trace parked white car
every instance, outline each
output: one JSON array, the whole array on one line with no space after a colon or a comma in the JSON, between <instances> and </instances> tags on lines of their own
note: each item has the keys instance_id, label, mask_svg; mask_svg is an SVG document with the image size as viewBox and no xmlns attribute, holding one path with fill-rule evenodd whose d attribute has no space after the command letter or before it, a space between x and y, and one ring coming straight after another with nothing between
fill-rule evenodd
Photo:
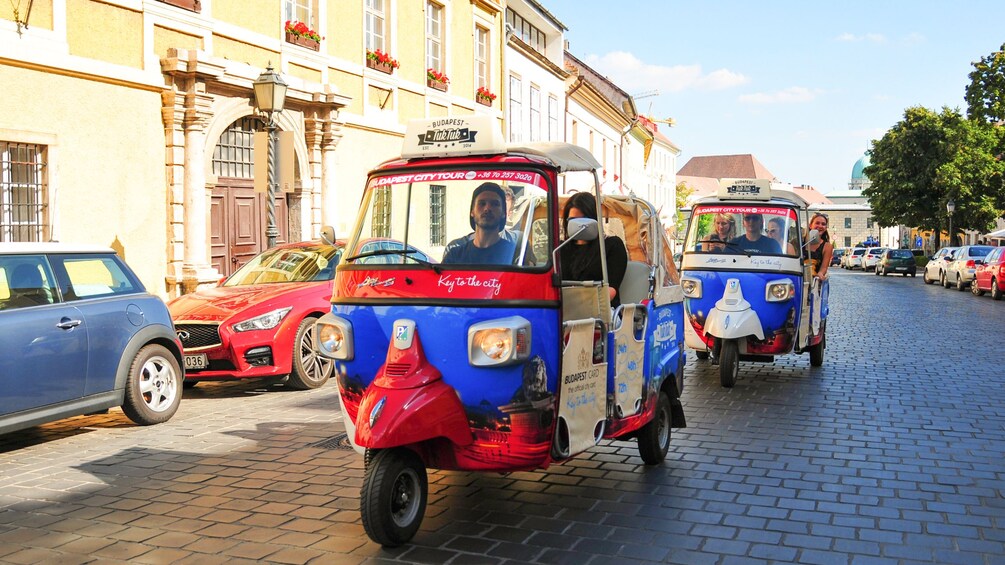
<instances>
[{"instance_id":1,"label":"parked white car","mask_svg":"<svg viewBox=\"0 0 1005 565\"><path fill-rule=\"evenodd\" d=\"M956 247L944 247L938 251L930 258L923 271L923 279L926 284L931 284L938 281L941 284L945 284L945 270L952 258L954 253L957 249Z\"/></svg>"},{"instance_id":2,"label":"parked white car","mask_svg":"<svg viewBox=\"0 0 1005 565\"><path fill-rule=\"evenodd\" d=\"M851 270L858 268L862 268L862 259L867 250L866 248L860 247L855 247L844 255L845 261L844 268Z\"/></svg>"},{"instance_id":3,"label":"parked white car","mask_svg":"<svg viewBox=\"0 0 1005 565\"><path fill-rule=\"evenodd\" d=\"M995 247L984 245L970 245L960 247L946 268L942 283L947 289L953 284L959 292L969 289L974 277L977 265L983 264L984 259Z\"/></svg>"},{"instance_id":4,"label":"parked white car","mask_svg":"<svg viewBox=\"0 0 1005 565\"><path fill-rule=\"evenodd\" d=\"M882 255L888 248L883 247L873 247L867 248L866 252L862 257L861 261L863 270L865 271L874 270L879 262Z\"/></svg>"}]
</instances>

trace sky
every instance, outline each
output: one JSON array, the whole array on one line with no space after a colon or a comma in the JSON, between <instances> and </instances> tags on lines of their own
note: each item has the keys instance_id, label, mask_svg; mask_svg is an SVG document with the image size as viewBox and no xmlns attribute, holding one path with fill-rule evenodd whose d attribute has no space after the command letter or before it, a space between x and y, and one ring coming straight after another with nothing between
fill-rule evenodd
<instances>
[{"instance_id":1,"label":"sky","mask_svg":"<svg viewBox=\"0 0 1005 565\"><path fill-rule=\"evenodd\" d=\"M811 186L824 193L847 189L854 164L871 145L902 118L906 109L917 105L939 111L945 106L967 112L964 95L974 63L1000 49L1005 40L1005 0L936 1L930 0L733 1L699 0L539 0L567 29L569 51L635 97L639 112L659 119L674 118L674 127L660 126L660 131L681 149L677 170L694 156L752 154L782 182Z\"/></svg>"}]
</instances>

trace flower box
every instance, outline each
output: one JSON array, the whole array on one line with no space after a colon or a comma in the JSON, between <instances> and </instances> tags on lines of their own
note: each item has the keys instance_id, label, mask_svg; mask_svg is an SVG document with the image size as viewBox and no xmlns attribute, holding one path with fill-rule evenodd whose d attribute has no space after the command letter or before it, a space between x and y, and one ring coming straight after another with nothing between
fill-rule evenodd
<instances>
[{"instance_id":1,"label":"flower box","mask_svg":"<svg viewBox=\"0 0 1005 565\"><path fill-rule=\"evenodd\" d=\"M161 0L161 2L197 13L201 12L201 0Z\"/></svg>"},{"instance_id":2,"label":"flower box","mask_svg":"<svg viewBox=\"0 0 1005 565\"><path fill-rule=\"evenodd\" d=\"M390 62L381 62L373 60L374 59L366 58L366 64L367 68L373 69L387 74L392 74L394 69Z\"/></svg>"},{"instance_id":3,"label":"flower box","mask_svg":"<svg viewBox=\"0 0 1005 565\"><path fill-rule=\"evenodd\" d=\"M446 92L448 88L447 82L443 81L436 80L431 78L427 78L427 87L435 89L441 91Z\"/></svg>"},{"instance_id":4,"label":"flower box","mask_svg":"<svg viewBox=\"0 0 1005 565\"><path fill-rule=\"evenodd\" d=\"M287 31L285 35L286 42L303 47L317 51L320 49L320 42L314 39Z\"/></svg>"},{"instance_id":5,"label":"flower box","mask_svg":"<svg viewBox=\"0 0 1005 565\"><path fill-rule=\"evenodd\" d=\"M388 54L378 49L376 50L367 50L365 58L367 68L374 69L387 74L392 74L395 68L400 66L399 62Z\"/></svg>"},{"instance_id":6,"label":"flower box","mask_svg":"<svg viewBox=\"0 0 1005 565\"><path fill-rule=\"evenodd\" d=\"M487 96L481 95L476 95L475 101L481 104L487 106L492 106L493 99Z\"/></svg>"},{"instance_id":7,"label":"flower box","mask_svg":"<svg viewBox=\"0 0 1005 565\"><path fill-rule=\"evenodd\" d=\"M492 106L493 101L497 98L497 95L493 93L483 86L478 88L475 95L475 100L479 103L488 106Z\"/></svg>"}]
</instances>

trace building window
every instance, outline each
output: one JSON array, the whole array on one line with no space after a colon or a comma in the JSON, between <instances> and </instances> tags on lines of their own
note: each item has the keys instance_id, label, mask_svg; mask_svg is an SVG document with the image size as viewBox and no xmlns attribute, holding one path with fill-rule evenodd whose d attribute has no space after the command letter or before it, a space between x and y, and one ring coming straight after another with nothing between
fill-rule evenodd
<instances>
[{"instance_id":1,"label":"building window","mask_svg":"<svg viewBox=\"0 0 1005 565\"><path fill-rule=\"evenodd\" d=\"M444 20L443 7L435 2L427 2L426 9L426 53L427 67L445 74L443 56L444 52L443 39L444 30L443 25Z\"/></svg>"},{"instance_id":2,"label":"building window","mask_svg":"<svg viewBox=\"0 0 1005 565\"><path fill-rule=\"evenodd\" d=\"M845 217L844 220L844 227L847 229L851 229L852 225L852 218L850 217Z\"/></svg>"},{"instance_id":3,"label":"building window","mask_svg":"<svg viewBox=\"0 0 1005 565\"><path fill-rule=\"evenodd\" d=\"M522 83L521 79L515 76L510 76L509 103L509 142L518 142L522 141L521 127L522 119Z\"/></svg>"},{"instance_id":4,"label":"building window","mask_svg":"<svg viewBox=\"0 0 1005 565\"><path fill-rule=\"evenodd\" d=\"M391 186L385 186L374 189L374 194L375 202L373 207L372 228L372 235L375 237L390 237L391 203Z\"/></svg>"},{"instance_id":5,"label":"building window","mask_svg":"<svg viewBox=\"0 0 1005 565\"><path fill-rule=\"evenodd\" d=\"M490 72L489 68L490 50L489 33L487 29L480 26L476 26L475 65L476 88L484 88L491 91L490 82Z\"/></svg>"},{"instance_id":6,"label":"building window","mask_svg":"<svg viewBox=\"0 0 1005 565\"><path fill-rule=\"evenodd\" d=\"M33 242L49 240L47 176L47 146L40 145L0 141L0 242Z\"/></svg>"},{"instance_id":7,"label":"building window","mask_svg":"<svg viewBox=\"0 0 1005 565\"><path fill-rule=\"evenodd\" d=\"M541 96L539 87L532 85L530 87L530 97L529 106L530 122L529 126L530 141L535 142L540 141L541 121Z\"/></svg>"},{"instance_id":8,"label":"building window","mask_svg":"<svg viewBox=\"0 0 1005 565\"><path fill-rule=\"evenodd\" d=\"M238 120L223 132L213 151L212 166L213 174L219 177L240 178L249 179L254 178L254 133L259 122L250 116Z\"/></svg>"},{"instance_id":9,"label":"building window","mask_svg":"<svg viewBox=\"0 0 1005 565\"><path fill-rule=\"evenodd\" d=\"M517 14L511 9L507 8L506 15L506 20L512 27L514 35L540 53L545 54L546 46L546 38L544 33L539 29L532 25L526 20Z\"/></svg>"},{"instance_id":10,"label":"building window","mask_svg":"<svg viewBox=\"0 0 1005 565\"><path fill-rule=\"evenodd\" d=\"M853 239L849 236L845 236L844 239L844 247L851 247L851 239Z\"/></svg>"},{"instance_id":11,"label":"building window","mask_svg":"<svg viewBox=\"0 0 1005 565\"><path fill-rule=\"evenodd\" d=\"M313 19L313 0L284 0L283 5L283 13L284 21L302 22L308 25L312 29L316 29L316 24Z\"/></svg>"},{"instance_id":12,"label":"building window","mask_svg":"<svg viewBox=\"0 0 1005 565\"><path fill-rule=\"evenodd\" d=\"M554 96L549 96L548 105L548 141L560 141L559 136L559 128L558 99Z\"/></svg>"},{"instance_id":13,"label":"building window","mask_svg":"<svg viewBox=\"0 0 1005 565\"><path fill-rule=\"evenodd\" d=\"M874 222L873 218L869 217L871 218L867 218L867 229L872 229L873 227Z\"/></svg>"},{"instance_id":14,"label":"building window","mask_svg":"<svg viewBox=\"0 0 1005 565\"><path fill-rule=\"evenodd\" d=\"M365 47L367 51L375 51L379 50L385 53L389 51L389 47L387 39L387 23L385 11L386 0L365 0L364 28L365 42Z\"/></svg>"},{"instance_id":15,"label":"building window","mask_svg":"<svg viewBox=\"0 0 1005 565\"><path fill-rule=\"evenodd\" d=\"M446 244L445 233L445 191L446 187L443 185L430 185L430 244L436 246L443 246Z\"/></svg>"}]
</instances>

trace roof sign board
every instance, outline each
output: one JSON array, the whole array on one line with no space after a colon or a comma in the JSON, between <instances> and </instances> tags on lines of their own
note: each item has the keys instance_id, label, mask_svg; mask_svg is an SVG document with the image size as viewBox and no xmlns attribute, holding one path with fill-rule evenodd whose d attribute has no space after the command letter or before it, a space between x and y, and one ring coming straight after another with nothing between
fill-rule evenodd
<instances>
[{"instance_id":1,"label":"roof sign board","mask_svg":"<svg viewBox=\"0 0 1005 565\"><path fill-rule=\"evenodd\" d=\"M442 118L410 120L407 125L402 150L402 158L453 157L471 155L489 155L506 153L506 143L496 119L490 116L467 116Z\"/></svg>"},{"instance_id":2,"label":"roof sign board","mask_svg":"<svg viewBox=\"0 0 1005 565\"><path fill-rule=\"evenodd\" d=\"M771 199L771 181L767 179L733 179L725 178L720 180L720 185L717 194L718 198L724 200L752 200L767 201Z\"/></svg>"}]
</instances>

